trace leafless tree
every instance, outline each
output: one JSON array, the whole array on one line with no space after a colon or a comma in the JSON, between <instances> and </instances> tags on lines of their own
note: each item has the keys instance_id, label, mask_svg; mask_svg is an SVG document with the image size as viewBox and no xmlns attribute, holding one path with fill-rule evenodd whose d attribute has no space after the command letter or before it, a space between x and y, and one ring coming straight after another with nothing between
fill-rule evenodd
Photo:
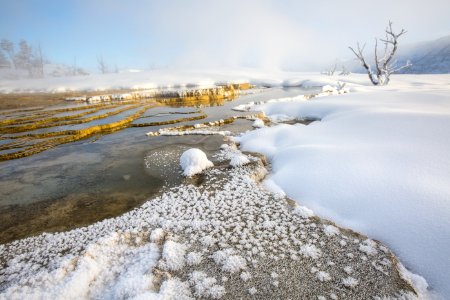
<instances>
[{"instance_id":1,"label":"leafless tree","mask_svg":"<svg viewBox=\"0 0 450 300\"><path fill-rule=\"evenodd\" d=\"M35 58L33 62L34 67L37 69L37 75L40 77L44 77L44 60L42 50L40 43L38 43L37 49L36 51Z\"/></svg>"},{"instance_id":2,"label":"leafless tree","mask_svg":"<svg viewBox=\"0 0 450 300\"><path fill-rule=\"evenodd\" d=\"M2 39L0 42L0 47L8 56L11 62L12 66L16 69L14 45L10 40L6 39Z\"/></svg>"},{"instance_id":3,"label":"leafless tree","mask_svg":"<svg viewBox=\"0 0 450 300\"><path fill-rule=\"evenodd\" d=\"M32 64L33 56L33 50L31 46L29 45L27 41L23 40L22 39L19 43L19 52L17 53L15 57L16 63L17 68L25 69L29 72L29 77L33 77L33 62Z\"/></svg>"},{"instance_id":4,"label":"leafless tree","mask_svg":"<svg viewBox=\"0 0 450 300\"><path fill-rule=\"evenodd\" d=\"M97 56L97 62L99 71L103 74L108 73L108 67L102 56L100 55L101 56Z\"/></svg>"},{"instance_id":5,"label":"leafless tree","mask_svg":"<svg viewBox=\"0 0 450 300\"><path fill-rule=\"evenodd\" d=\"M72 68L72 75L75 76L77 75L77 60L76 56L74 56Z\"/></svg>"},{"instance_id":6,"label":"leafless tree","mask_svg":"<svg viewBox=\"0 0 450 300\"><path fill-rule=\"evenodd\" d=\"M322 74L330 76L334 76L337 66L337 63L335 63L329 70L322 72Z\"/></svg>"},{"instance_id":7,"label":"leafless tree","mask_svg":"<svg viewBox=\"0 0 450 300\"><path fill-rule=\"evenodd\" d=\"M338 74L341 76L346 76L351 74L350 70L349 72L348 69L344 66L346 65L342 65L342 71Z\"/></svg>"},{"instance_id":8,"label":"leafless tree","mask_svg":"<svg viewBox=\"0 0 450 300\"><path fill-rule=\"evenodd\" d=\"M356 50L349 46L350 49L355 55L367 72L370 80L375 85L387 85L390 79L390 75L395 72L408 67L411 66L409 61L404 65L399 67L393 59L398 47L398 39L407 32L403 29L398 33L394 33L391 20L385 31L385 39L379 39L380 41L384 43L384 51L382 57L379 56L378 43L378 39L375 38L375 47L374 52L375 70L372 70L371 65L367 63L363 53L364 52L365 44L361 46L358 42Z\"/></svg>"},{"instance_id":9,"label":"leafless tree","mask_svg":"<svg viewBox=\"0 0 450 300\"><path fill-rule=\"evenodd\" d=\"M11 65L7 58L1 49L0 47L0 69L3 68L10 68L11 66Z\"/></svg>"}]
</instances>

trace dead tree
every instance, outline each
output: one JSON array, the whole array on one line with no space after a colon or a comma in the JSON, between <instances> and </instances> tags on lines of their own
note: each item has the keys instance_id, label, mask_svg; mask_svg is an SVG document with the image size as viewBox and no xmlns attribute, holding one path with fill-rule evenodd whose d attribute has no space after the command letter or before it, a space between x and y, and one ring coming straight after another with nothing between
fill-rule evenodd
<instances>
[{"instance_id":1,"label":"dead tree","mask_svg":"<svg viewBox=\"0 0 450 300\"><path fill-rule=\"evenodd\" d=\"M371 65L367 63L363 53L365 47L365 43L362 47L357 42L357 50L356 50L349 46L350 49L355 55L367 72L370 80L375 85L387 85L390 79L390 75L395 72L408 67L411 66L409 61L404 65L399 67L393 59L398 47L398 38L407 32L403 29L398 33L394 33L391 20L385 31L386 36L385 39L380 39L380 41L384 43L384 54L379 58L378 39L375 37L374 62L375 60L375 70L372 70Z\"/></svg>"},{"instance_id":2,"label":"dead tree","mask_svg":"<svg viewBox=\"0 0 450 300\"><path fill-rule=\"evenodd\" d=\"M342 71L338 74L341 76L345 76L350 75L351 72L347 70L348 69L344 66L346 65L342 65Z\"/></svg>"},{"instance_id":3,"label":"dead tree","mask_svg":"<svg viewBox=\"0 0 450 300\"><path fill-rule=\"evenodd\" d=\"M98 68L101 73L104 74L108 73L108 67L102 56L97 56L97 58Z\"/></svg>"},{"instance_id":4,"label":"dead tree","mask_svg":"<svg viewBox=\"0 0 450 300\"><path fill-rule=\"evenodd\" d=\"M15 69L17 68L16 63L15 56L14 45L11 41L6 39L2 39L0 42L0 48L5 51L6 54L8 55L12 65L14 68Z\"/></svg>"},{"instance_id":5,"label":"dead tree","mask_svg":"<svg viewBox=\"0 0 450 300\"><path fill-rule=\"evenodd\" d=\"M44 59L40 43L38 43L38 45L35 56L35 62L34 64L37 69L38 76L40 77L44 77Z\"/></svg>"},{"instance_id":6,"label":"dead tree","mask_svg":"<svg viewBox=\"0 0 450 300\"><path fill-rule=\"evenodd\" d=\"M335 63L333 67L326 71L320 73L328 76L334 76L337 66L337 63Z\"/></svg>"}]
</instances>

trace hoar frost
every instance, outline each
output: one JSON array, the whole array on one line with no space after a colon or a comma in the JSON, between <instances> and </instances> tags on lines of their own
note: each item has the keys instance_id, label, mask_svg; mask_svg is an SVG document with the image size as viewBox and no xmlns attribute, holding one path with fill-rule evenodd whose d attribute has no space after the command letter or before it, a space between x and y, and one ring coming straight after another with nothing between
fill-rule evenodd
<instances>
[{"instance_id":1,"label":"hoar frost","mask_svg":"<svg viewBox=\"0 0 450 300\"><path fill-rule=\"evenodd\" d=\"M186 151L181 155L180 160L180 164L183 170L183 176L192 176L196 174L200 173L205 169L212 167L213 163L209 161L205 153L201 149L193 148Z\"/></svg>"}]
</instances>

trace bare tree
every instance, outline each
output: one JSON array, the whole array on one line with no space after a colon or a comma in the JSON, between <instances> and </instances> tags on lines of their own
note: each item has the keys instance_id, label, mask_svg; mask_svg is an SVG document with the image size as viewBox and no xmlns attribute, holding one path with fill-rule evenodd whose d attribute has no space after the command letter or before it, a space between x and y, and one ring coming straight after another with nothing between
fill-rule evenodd
<instances>
[{"instance_id":1,"label":"bare tree","mask_svg":"<svg viewBox=\"0 0 450 300\"><path fill-rule=\"evenodd\" d=\"M0 69L3 68L11 68L11 65L7 58L1 49L0 50Z\"/></svg>"},{"instance_id":2,"label":"bare tree","mask_svg":"<svg viewBox=\"0 0 450 300\"><path fill-rule=\"evenodd\" d=\"M101 56L97 56L97 62L99 71L103 74L108 73L108 67L102 56L100 55Z\"/></svg>"},{"instance_id":3,"label":"bare tree","mask_svg":"<svg viewBox=\"0 0 450 300\"><path fill-rule=\"evenodd\" d=\"M74 56L72 68L72 75L75 76L77 75L77 61L76 56Z\"/></svg>"},{"instance_id":4,"label":"bare tree","mask_svg":"<svg viewBox=\"0 0 450 300\"><path fill-rule=\"evenodd\" d=\"M16 63L17 68L25 69L29 72L29 77L33 77L33 62L32 64L33 56L33 50L31 46L32 45L29 45L27 41L23 40L22 39L19 43L19 51L16 55L15 57Z\"/></svg>"},{"instance_id":5,"label":"bare tree","mask_svg":"<svg viewBox=\"0 0 450 300\"><path fill-rule=\"evenodd\" d=\"M39 77L44 77L44 60L42 51L40 43L38 43L38 46L36 51L35 58L33 62L34 67L37 68L37 73Z\"/></svg>"},{"instance_id":6,"label":"bare tree","mask_svg":"<svg viewBox=\"0 0 450 300\"><path fill-rule=\"evenodd\" d=\"M0 42L0 47L8 56L11 62L11 65L16 69L14 45L10 40L6 39L2 39Z\"/></svg>"},{"instance_id":7,"label":"bare tree","mask_svg":"<svg viewBox=\"0 0 450 300\"><path fill-rule=\"evenodd\" d=\"M337 63L335 63L330 69L321 73L322 74L330 76L334 76L337 66Z\"/></svg>"},{"instance_id":8,"label":"bare tree","mask_svg":"<svg viewBox=\"0 0 450 300\"><path fill-rule=\"evenodd\" d=\"M379 58L378 41L375 37L375 41L374 60L376 69L372 71L371 65L367 63L363 53L364 52L365 44L361 47L358 41L357 46L357 50L356 50L349 46L350 49L355 55L367 72L370 80L375 85L387 85L390 79L390 75L395 72L408 67L411 66L409 61L404 65L399 67L393 59L398 47L398 38L407 32L403 29L398 33L394 33L391 20L385 31L386 35L385 39L380 39L380 41L384 43L384 50L383 55Z\"/></svg>"},{"instance_id":9,"label":"bare tree","mask_svg":"<svg viewBox=\"0 0 450 300\"><path fill-rule=\"evenodd\" d=\"M338 74L341 76L346 76L351 74L350 70L349 72L348 70L343 63L342 67L342 71Z\"/></svg>"}]
</instances>

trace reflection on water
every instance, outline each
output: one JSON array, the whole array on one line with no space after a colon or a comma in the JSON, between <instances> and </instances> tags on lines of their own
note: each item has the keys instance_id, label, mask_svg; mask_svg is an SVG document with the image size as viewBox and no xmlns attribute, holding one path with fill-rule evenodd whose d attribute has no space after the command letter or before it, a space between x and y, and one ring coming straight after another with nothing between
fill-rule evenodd
<instances>
[{"instance_id":1,"label":"reflection on water","mask_svg":"<svg viewBox=\"0 0 450 300\"><path fill-rule=\"evenodd\" d=\"M194 147L201 148L210 156L223 142L223 136L208 136L146 137L146 131L173 126L164 125L141 128L128 128L105 136L94 136L89 139L63 145L32 156L0 163L0 243L44 232L65 230L97 221L106 218L116 216L141 204L150 197L158 193L163 186L169 186L182 182L178 161L180 155L184 150ZM224 102L222 106L204 107L200 108L209 116L201 122L218 120L241 114L231 110L232 107L249 102L296 95L306 92L302 90L269 89L261 93L243 96L231 102ZM194 112L195 108L178 108L158 107L147 111L147 116L156 115L172 117L169 112L186 116L186 112ZM220 130L228 130L235 133L250 129L252 122L244 120L238 120L231 124L225 125ZM188 121L180 124L192 125L199 121Z\"/></svg>"}]
</instances>

